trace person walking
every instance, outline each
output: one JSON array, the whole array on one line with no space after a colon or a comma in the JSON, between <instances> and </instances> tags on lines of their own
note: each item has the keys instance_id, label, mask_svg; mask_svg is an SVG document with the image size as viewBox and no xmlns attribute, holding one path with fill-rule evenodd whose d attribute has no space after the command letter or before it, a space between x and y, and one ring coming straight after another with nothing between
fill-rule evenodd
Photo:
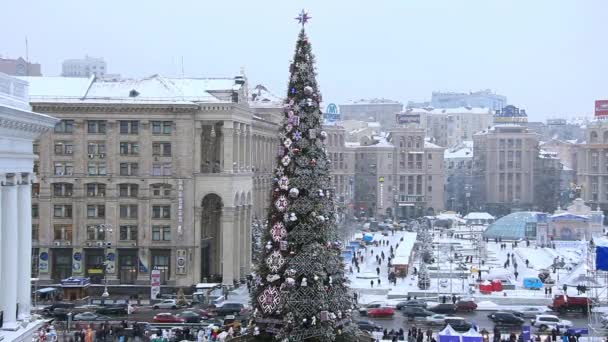
<instances>
[{"instance_id":1,"label":"person walking","mask_svg":"<svg viewBox=\"0 0 608 342\"><path fill-rule=\"evenodd\" d=\"M373 279L371 280L370 281L371 288L373 288L374 284L374 280Z\"/></svg>"},{"instance_id":2,"label":"person walking","mask_svg":"<svg viewBox=\"0 0 608 342\"><path fill-rule=\"evenodd\" d=\"M380 268L378 267L377 266L376 270L378 277L380 274Z\"/></svg>"},{"instance_id":3,"label":"person walking","mask_svg":"<svg viewBox=\"0 0 608 342\"><path fill-rule=\"evenodd\" d=\"M433 332L431 328L428 328L426 332L427 338L427 342L430 342L433 334Z\"/></svg>"}]
</instances>

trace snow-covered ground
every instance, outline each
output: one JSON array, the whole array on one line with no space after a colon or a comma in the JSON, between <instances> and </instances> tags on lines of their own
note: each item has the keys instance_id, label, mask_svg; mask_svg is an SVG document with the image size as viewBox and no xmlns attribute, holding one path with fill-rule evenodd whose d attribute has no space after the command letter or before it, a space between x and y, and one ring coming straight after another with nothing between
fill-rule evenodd
<instances>
[{"instance_id":1,"label":"snow-covered ground","mask_svg":"<svg viewBox=\"0 0 608 342\"><path fill-rule=\"evenodd\" d=\"M530 290L523 287L523 279L527 277L537 277L541 269L551 269L554 259L563 260L569 269L562 269L550 275L557 283L551 287L553 295L561 293L562 284L577 285L578 277L587 273L585 253L579 248L562 248L554 249L537 247L533 242L527 247L525 242L519 242L517 248L510 242L504 242L506 249L499 248L501 244L493 241L484 244L486 253L478 253L476 241L469 239L470 234L462 234L464 238L448 237L447 233L434 232L433 239L435 263L428 265L431 282L430 289L420 290L417 285L418 279L413 274L414 267L419 268L420 262L419 252L414 251L413 260L408 276L397 279L396 285L388 282L389 269L387 263L391 245L395 250L405 232L396 231L388 236L375 236L375 240L380 240L379 245L360 249L363 256L363 262L359 263L359 273L354 265L347 261L347 274L352 266L353 273L349 273L350 285L359 295L359 302L400 300L408 296L421 298L454 293L459 296L473 297L478 302L488 302L488 309L493 305L515 304L520 305L546 305L551 300L542 290ZM504 279L503 283L510 285L515 289L508 289L488 295L481 294L477 288L477 269L484 269L483 278L491 278L498 273ZM463 259L450 261L449 256L455 253L473 257L473 262L462 263ZM385 258L379 265L375 256L384 252ZM517 266L516 270L512 257L513 253ZM508 258L510 262L506 268L504 263ZM570 289L569 294L575 294L576 290ZM464 270L458 270L459 266L464 266ZM461 229L462 233L470 231Z\"/></svg>"}]
</instances>

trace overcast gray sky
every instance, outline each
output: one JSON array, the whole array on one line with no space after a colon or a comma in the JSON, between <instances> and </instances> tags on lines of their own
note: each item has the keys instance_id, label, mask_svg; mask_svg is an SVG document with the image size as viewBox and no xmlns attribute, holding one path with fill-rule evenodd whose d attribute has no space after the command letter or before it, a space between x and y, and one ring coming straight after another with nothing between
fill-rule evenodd
<instances>
[{"instance_id":1,"label":"overcast gray sky","mask_svg":"<svg viewBox=\"0 0 608 342\"><path fill-rule=\"evenodd\" d=\"M0 54L5 57L17 57L25 54L25 35L29 40L29 60L41 63L44 75L59 75L61 60L89 55L105 57L109 72L138 77L157 73L169 76L181 76L181 59L183 55L186 76L234 76L244 66L251 83L264 83L279 96L283 94L288 75L288 66L299 27L293 19L302 7L306 7L312 17L308 30L317 59L320 86L326 102L340 102L352 99L382 97L401 101L429 99L433 90L465 91L489 88L508 97L509 103L527 109L533 119L592 115L594 99L608 99L608 0L379 0L373 1L303 0L189 0L115 0L93 1L63 0L3 1L2 9Z\"/></svg>"}]
</instances>

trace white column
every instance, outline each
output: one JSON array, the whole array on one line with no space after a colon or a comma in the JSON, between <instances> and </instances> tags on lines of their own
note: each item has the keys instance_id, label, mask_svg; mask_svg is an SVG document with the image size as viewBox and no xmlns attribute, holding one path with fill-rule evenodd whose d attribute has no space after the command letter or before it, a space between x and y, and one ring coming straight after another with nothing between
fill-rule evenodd
<instances>
[{"instance_id":1,"label":"white column","mask_svg":"<svg viewBox=\"0 0 608 342\"><path fill-rule=\"evenodd\" d=\"M235 212L234 218L233 235L233 239L231 248L232 248L234 256L233 263L233 270L234 278L239 279L240 277L240 266L242 250L241 249L239 243L241 239L240 229L243 216L243 206L239 206Z\"/></svg>"},{"instance_id":2,"label":"white column","mask_svg":"<svg viewBox=\"0 0 608 342\"><path fill-rule=\"evenodd\" d=\"M223 141L222 145L223 155L223 168L224 172L230 173L234 172L233 166L234 160L234 148L233 150L234 142L234 130L232 121L225 121L222 129Z\"/></svg>"},{"instance_id":3,"label":"white column","mask_svg":"<svg viewBox=\"0 0 608 342\"><path fill-rule=\"evenodd\" d=\"M17 282L18 320L29 321L30 317L31 289L31 259L32 242L31 219L31 191L30 176L25 176L17 187L18 197L18 233L19 259L18 257L19 271Z\"/></svg>"},{"instance_id":4,"label":"white column","mask_svg":"<svg viewBox=\"0 0 608 342\"><path fill-rule=\"evenodd\" d=\"M3 234L2 244L0 253L2 253L2 272L3 278L2 289L0 290L1 304L0 310L2 310L4 315L4 319L3 330L16 330L18 327L16 319L17 303L17 290L18 268L18 248L17 244L18 238L17 230L18 224L18 205L17 186L12 183L5 182L2 186L2 218L1 218Z\"/></svg>"},{"instance_id":5,"label":"white column","mask_svg":"<svg viewBox=\"0 0 608 342\"><path fill-rule=\"evenodd\" d=\"M246 170L247 172L251 172L252 168L252 145L253 143L251 131L251 126L246 126L245 147L246 154L245 158Z\"/></svg>"},{"instance_id":6,"label":"white column","mask_svg":"<svg viewBox=\"0 0 608 342\"><path fill-rule=\"evenodd\" d=\"M252 252L251 248L252 242L252 234L251 230L252 220L252 206L251 204L247 206L246 216L245 229L245 236L242 238L245 242L245 275L251 274Z\"/></svg>"},{"instance_id":7,"label":"white column","mask_svg":"<svg viewBox=\"0 0 608 342\"><path fill-rule=\"evenodd\" d=\"M2 197L2 186L0 186L0 284L3 284L4 279L3 259L4 259L2 251L3 245L3 241L5 233L4 234L5 229L2 223L3 209L2 211L3 206ZM0 294L0 311L4 306L4 297L1 291ZM5 182L5 175L0 173L0 183Z\"/></svg>"},{"instance_id":8,"label":"white column","mask_svg":"<svg viewBox=\"0 0 608 342\"><path fill-rule=\"evenodd\" d=\"M222 267L222 284L225 285L232 286L234 278L233 265L233 249L232 245L234 240L234 208L228 208L224 207L222 211L221 222L222 237L221 241L222 245L222 257L221 261Z\"/></svg>"},{"instance_id":9,"label":"white column","mask_svg":"<svg viewBox=\"0 0 608 342\"><path fill-rule=\"evenodd\" d=\"M240 133L241 135L240 128L240 123L234 123L234 142L233 146L234 172L239 172L241 164L240 163Z\"/></svg>"}]
</instances>

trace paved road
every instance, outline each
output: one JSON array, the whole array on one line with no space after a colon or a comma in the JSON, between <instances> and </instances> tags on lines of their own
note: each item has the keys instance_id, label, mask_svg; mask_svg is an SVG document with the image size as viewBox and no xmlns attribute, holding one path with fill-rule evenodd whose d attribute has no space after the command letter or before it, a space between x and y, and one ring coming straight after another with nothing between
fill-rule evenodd
<instances>
[{"instance_id":1,"label":"paved road","mask_svg":"<svg viewBox=\"0 0 608 342\"><path fill-rule=\"evenodd\" d=\"M409 322L400 312L396 312L394 318L376 318L360 317L357 315L356 319L371 320L382 326L387 330L403 328L405 331L412 326L420 327L425 326L424 321L420 320ZM480 330L484 328L490 332L494 327L494 323L486 317L491 311L475 311L470 313L459 313L453 316L457 316L465 318L468 322L473 323L478 326ZM587 316L584 316L579 313L572 313L570 314L560 315L561 318L572 321L574 327L580 328L589 326ZM500 329L505 333L509 333L512 331L518 333L522 330L518 327L506 327ZM433 327L434 332L443 327ZM527 319L526 325L530 323Z\"/></svg>"}]
</instances>

